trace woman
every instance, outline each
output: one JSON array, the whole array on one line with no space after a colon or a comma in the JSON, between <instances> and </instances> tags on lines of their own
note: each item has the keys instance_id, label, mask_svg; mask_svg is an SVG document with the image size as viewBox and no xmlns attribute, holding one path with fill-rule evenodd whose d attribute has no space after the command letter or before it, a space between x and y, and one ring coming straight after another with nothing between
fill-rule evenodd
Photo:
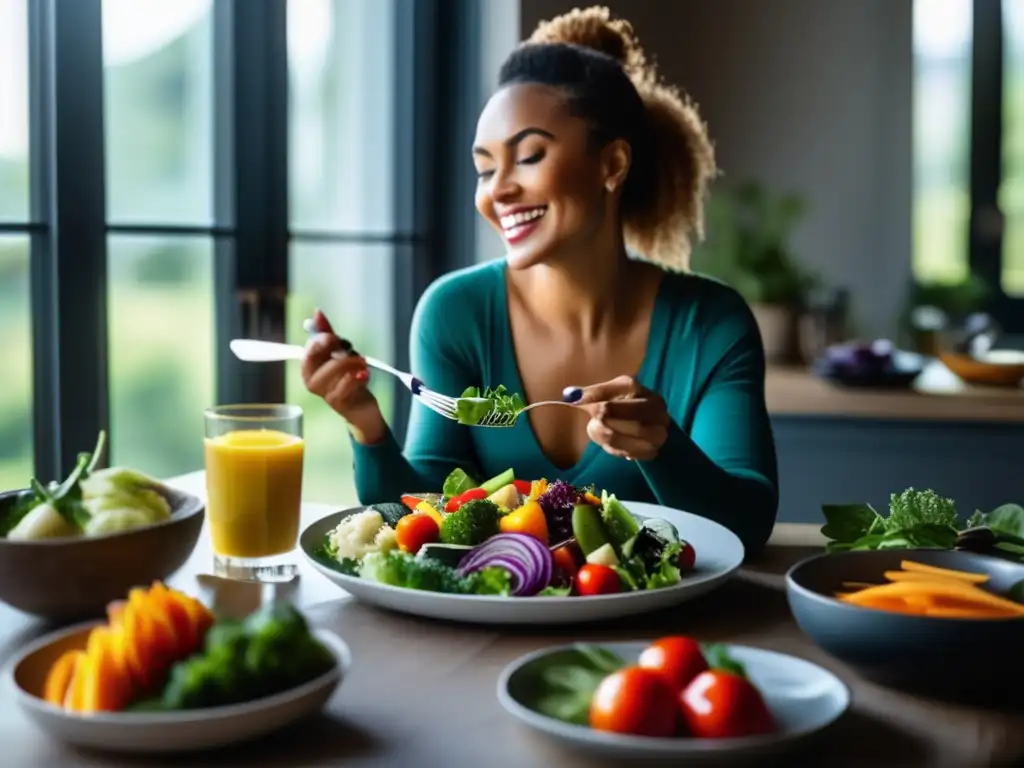
<instances>
[{"instance_id":1,"label":"woman","mask_svg":"<svg viewBox=\"0 0 1024 768\"><path fill-rule=\"evenodd\" d=\"M502 65L499 87L480 115L473 152L479 176L475 207L505 238L508 258L463 269L438 279L420 298L411 332L412 369L432 390L457 397L467 386L504 386L530 402L559 399L567 386L583 387L577 408L537 408L513 429L469 428L413 403L404 455L367 387L365 360L335 335L321 313L302 368L305 385L348 421L354 444L356 487L363 504L395 499L403 492L437 488L457 465L483 479L512 467L520 479L561 478L577 486L593 484L622 498L654 502L706 516L735 530L750 551L762 546L771 532L777 511L776 457L764 399L764 356L753 314L736 292L716 281L686 273L691 240L702 236L702 201L715 168L712 148L696 109L675 90L659 83L626 21L610 19L607 9L593 8L546 21Z\"/></svg>"}]
</instances>

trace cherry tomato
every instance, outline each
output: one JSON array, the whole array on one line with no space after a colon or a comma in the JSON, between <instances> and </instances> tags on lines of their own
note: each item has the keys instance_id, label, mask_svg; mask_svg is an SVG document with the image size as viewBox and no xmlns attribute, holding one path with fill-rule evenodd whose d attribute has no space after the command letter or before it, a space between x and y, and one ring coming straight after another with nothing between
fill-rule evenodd
<instances>
[{"instance_id":1,"label":"cherry tomato","mask_svg":"<svg viewBox=\"0 0 1024 768\"><path fill-rule=\"evenodd\" d=\"M532 482L523 480L513 480L513 483L517 491L522 495L529 496L532 488Z\"/></svg>"},{"instance_id":2,"label":"cherry tomato","mask_svg":"<svg viewBox=\"0 0 1024 768\"><path fill-rule=\"evenodd\" d=\"M704 738L731 738L770 733L774 730L774 721L760 693L748 680L734 673L714 669L703 672L693 679L679 696L682 718L692 736Z\"/></svg>"},{"instance_id":3,"label":"cherry tomato","mask_svg":"<svg viewBox=\"0 0 1024 768\"><path fill-rule=\"evenodd\" d=\"M612 568L604 565L588 563L582 566L576 574L575 579L576 590L580 596L589 596L618 593L621 589L619 577Z\"/></svg>"},{"instance_id":4,"label":"cherry tomato","mask_svg":"<svg viewBox=\"0 0 1024 768\"><path fill-rule=\"evenodd\" d=\"M682 574L688 572L693 569L695 562L695 550L689 543L684 541L677 561L677 566Z\"/></svg>"},{"instance_id":5,"label":"cherry tomato","mask_svg":"<svg viewBox=\"0 0 1024 768\"><path fill-rule=\"evenodd\" d=\"M625 668L613 673L601 681L592 697L589 712L589 725L596 730L655 737L668 737L676 734L679 721L677 696L664 676L658 672L633 666Z\"/></svg>"},{"instance_id":6,"label":"cherry tomato","mask_svg":"<svg viewBox=\"0 0 1024 768\"><path fill-rule=\"evenodd\" d=\"M643 651L638 660L638 665L644 668L653 669L664 673L677 692L681 692L697 676L708 669L708 663L698 642L692 638L681 636L671 636L658 639Z\"/></svg>"},{"instance_id":7,"label":"cherry tomato","mask_svg":"<svg viewBox=\"0 0 1024 768\"><path fill-rule=\"evenodd\" d=\"M439 537L439 526L429 515L422 513L414 513L403 517L399 520L395 528L395 537L398 547L402 550L413 554L417 553L424 544L436 542Z\"/></svg>"},{"instance_id":8,"label":"cherry tomato","mask_svg":"<svg viewBox=\"0 0 1024 768\"><path fill-rule=\"evenodd\" d=\"M465 503L471 500L485 499L489 494L482 488L475 488L466 491L459 495L448 500L445 507L445 512L453 512L457 510Z\"/></svg>"},{"instance_id":9,"label":"cherry tomato","mask_svg":"<svg viewBox=\"0 0 1024 768\"><path fill-rule=\"evenodd\" d=\"M555 548L552 553L554 569L556 576L559 580L567 582L574 578L577 573L579 567L574 553L568 545Z\"/></svg>"}]
</instances>

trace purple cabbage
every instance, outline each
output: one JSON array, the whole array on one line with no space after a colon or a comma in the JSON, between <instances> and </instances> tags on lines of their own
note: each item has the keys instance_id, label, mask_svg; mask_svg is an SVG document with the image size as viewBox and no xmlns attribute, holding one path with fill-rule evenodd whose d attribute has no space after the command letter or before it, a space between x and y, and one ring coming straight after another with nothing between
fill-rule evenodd
<instances>
[{"instance_id":1,"label":"purple cabbage","mask_svg":"<svg viewBox=\"0 0 1024 768\"><path fill-rule=\"evenodd\" d=\"M552 543L566 540L572 537L572 516L573 508L583 496L582 492L570 484L562 480L557 480L550 484L548 489L537 499L545 515L549 533L549 539Z\"/></svg>"}]
</instances>

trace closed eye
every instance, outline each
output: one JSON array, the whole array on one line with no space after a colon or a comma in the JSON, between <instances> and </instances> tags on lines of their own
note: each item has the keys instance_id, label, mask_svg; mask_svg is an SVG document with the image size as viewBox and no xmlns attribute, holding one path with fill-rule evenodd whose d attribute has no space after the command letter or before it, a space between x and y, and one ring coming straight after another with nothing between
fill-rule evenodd
<instances>
[{"instance_id":1,"label":"closed eye","mask_svg":"<svg viewBox=\"0 0 1024 768\"><path fill-rule=\"evenodd\" d=\"M477 176L478 180L482 181L487 179L493 176L494 170L482 170L477 172Z\"/></svg>"},{"instance_id":2,"label":"closed eye","mask_svg":"<svg viewBox=\"0 0 1024 768\"><path fill-rule=\"evenodd\" d=\"M539 162L544 158L545 154L543 150L541 150L530 156L519 161L520 164L535 164Z\"/></svg>"}]
</instances>

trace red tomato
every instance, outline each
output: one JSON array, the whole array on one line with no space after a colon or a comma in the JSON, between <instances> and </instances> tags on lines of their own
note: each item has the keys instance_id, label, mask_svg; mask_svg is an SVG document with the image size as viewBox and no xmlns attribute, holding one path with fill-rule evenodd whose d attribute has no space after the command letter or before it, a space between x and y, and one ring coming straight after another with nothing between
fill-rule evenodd
<instances>
[{"instance_id":1,"label":"red tomato","mask_svg":"<svg viewBox=\"0 0 1024 768\"><path fill-rule=\"evenodd\" d=\"M668 737L675 734L679 723L677 697L667 680L658 672L637 667L628 667L611 674L602 680L592 697L589 712L589 725L596 730L655 737Z\"/></svg>"},{"instance_id":2,"label":"red tomato","mask_svg":"<svg viewBox=\"0 0 1024 768\"><path fill-rule=\"evenodd\" d=\"M576 590L580 596L589 596L618 593L621 589L619 577L612 568L604 565L588 563L582 566L576 574L575 581Z\"/></svg>"},{"instance_id":3,"label":"red tomato","mask_svg":"<svg viewBox=\"0 0 1024 768\"><path fill-rule=\"evenodd\" d=\"M691 734L696 737L709 738L731 738L770 733L774 730L774 721L759 691L746 679L738 675L717 669L703 672L693 679L680 696L682 718Z\"/></svg>"},{"instance_id":4,"label":"red tomato","mask_svg":"<svg viewBox=\"0 0 1024 768\"><path fill-rule=\"evenodd\" d=\"M699 643L692 638L681 636L671 636L657 640L644 650L638 661L639 666L660 671L664 673L675 689L680 692L698 675L708 669L708 664Z\"/></svg>"},{"instance_id":5,"label":"red tomato","mask_svg":"<svg viewBox=\"0 0 1024 768\"><path fill-rule=\"evenodd\" d=\"M681 551L677 561L677 566L681 573L686 573L693 569L695 562L695 550L690 543L683 541Z\"/></svg>"},{"instance_id":6,"label":"red tomato","mask_svg":"<svg viewBox=\"0 0 1024 768\"><path fill-rule=\"evenodd\" d=\"M532 482L523 480L513 480L513 483L516 489L520 494L528 496L530 494L532 487Z\"/></svg>"},{"instance_id":7,"label":"red tomato","mask_svg":"<svg viewBox=\"0 0 1024 768\"><path fill-rule=\"evenodd\" d=\"M445 507L445 512L454 512L463 504L471 500L485 499L488 495L487 491L482 488L475 488L466 491L459 495L448 500Z\"/></svg>"},{"instance_id":8,"label":"red tomato","mask_svg":"<svg viewBox=\"0 0 1024 768\"><path fill-rule=\"evenodd\" d=\"M552 550L554 569L559 578L565 581L569 581L576 575L578 568L578 564L573 551L567 546L562 546Z\"/></svg>"},{"instance_id":9,"label":"red tomato","mask_svg":"<svg viewBox=\"0 0 1024 768\"><path fill-rule=\"evenodd\" d=\"M416 513L400 518L395 528L395 537L398 547L402 550L413 554L417 553L424 544L436 542L439 536L439 526L433 518L423 513Z\"/></svg>"}]
</instances>

